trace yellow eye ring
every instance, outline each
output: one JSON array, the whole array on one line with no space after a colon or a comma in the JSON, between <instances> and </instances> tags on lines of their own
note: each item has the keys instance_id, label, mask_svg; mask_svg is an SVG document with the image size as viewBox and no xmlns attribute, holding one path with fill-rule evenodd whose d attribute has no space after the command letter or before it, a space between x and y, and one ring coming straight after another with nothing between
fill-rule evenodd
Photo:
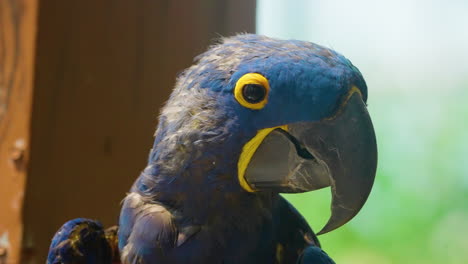
<instances>
[{"instance_id":1,"label":"yellow eye ring","mask_svg":"<svg viewBox=\"0 0 468 264\"><path fill-rule=\"evenodd\" d=\"M236 100L243 106L250 109L257 110L262 109L267 104L268 100L268 96L270 88L268 80L262 75L258 73L247 73L238 80L234 89L234 95Z\"/></svg>"}]
</instances>

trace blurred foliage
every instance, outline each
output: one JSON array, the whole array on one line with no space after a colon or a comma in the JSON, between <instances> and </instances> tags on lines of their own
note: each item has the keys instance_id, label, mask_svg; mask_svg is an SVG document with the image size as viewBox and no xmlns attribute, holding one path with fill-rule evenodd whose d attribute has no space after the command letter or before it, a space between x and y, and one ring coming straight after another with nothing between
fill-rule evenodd
<instances>
[{"instance_id":1,"label":"blurred foliage","mask_svg":"<svg viewBox=\"0 0 468 264\"><path fill-rule=\"evenodd\" d=\"M369 86L369 110L375 126L379 151L379 166L373 190L363 209L352 221L341 228L320 237L323 248L339 263L383 264L390 263L464 263L468 258L468 139L468 105L468 35L456 32L466 32L468 17L459 15L468 13L468 2L431 0L425 2L396 0L381 7L369 0L346 1L332 0L314 1L258 0L258 33L276 37L308 40L330 46L347 56L361 70ZM330 189L303 194L285 195L307 219L316 232L323 227L329 217Z\"/></svg>"},{"instance_id":2,"label":"blurred foliage","mask_svg":"<svg viewBox=\"0 0 468 264\"><path fill-rule=\"evenodd\" d=\"M460 263L468 258L468 239L466 239L468 224L468 206L467 199L468 187L466 158L468 153L468 141L459 141L466 136L467 123L457 122L460 118L468 121L468 108L463 106L463 102L468 96L453 97L449 100L440 100L444 96L430 97L434 100L426 104L436 106L443 104L437 115L417 108L422 106L410 100L411 96L394 95L375 96L369 106L378 138L379 154L379 166L373 190L368 201L362 210L351 222L340 229L319 237L325 249L339 263ZM316 231L323 227L329 217L330 189L325 189L315 192L286 196L304 215Z\"/></svg>"}]
</instances>

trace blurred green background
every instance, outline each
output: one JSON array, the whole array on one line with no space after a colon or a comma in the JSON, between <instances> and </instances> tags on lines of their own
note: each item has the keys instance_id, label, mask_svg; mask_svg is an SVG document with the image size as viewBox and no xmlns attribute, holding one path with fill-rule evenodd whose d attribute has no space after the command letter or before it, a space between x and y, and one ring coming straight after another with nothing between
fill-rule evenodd
<instances>
[{"instance_id":1,"label":"blurred green background","mask_svg":"<svg viewBox=\"0 0 468 264\"><path fill-rule=\"evenodd\" d=\"M468 263L468 160L468 104L468 1L464 0L403 0L383 1L361 0L348 1L330 0L258 0L257 32L274 37L307 40L330 47L345 55L360 69L366 79L369 89L369 110L375 125L379 150L379 165L375 184L368 201L358 216L342 228L320 237L324 249L339 263ZM323 227L329 216L330 190L326 189L310 193L286 196L304 215L316 231Z\"/></svg>"}]
</instances>

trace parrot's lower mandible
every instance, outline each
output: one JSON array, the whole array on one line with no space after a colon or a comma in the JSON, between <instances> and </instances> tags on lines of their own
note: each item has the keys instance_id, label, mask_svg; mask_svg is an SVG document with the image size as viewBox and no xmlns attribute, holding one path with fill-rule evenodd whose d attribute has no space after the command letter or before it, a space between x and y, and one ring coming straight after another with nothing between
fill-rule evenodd
<instances>
[{"instance_id":1,"label":"parrot's lower mandible","mask_svg":"<svg viewBox=\"0 0 468 264\"><path fill-rule=\"evenodd\" d=\"M309 42L293 40L282 40L251 34L241 34L221 41L196 58L196 63L180 74L172 94L161 112L147 166L140 174L123 203L118 227L105 231L98 222L86 219L73 220L64 225L54 237L49 254L48 263L181 263L334 263L322 250L315 234L301 215L278 193L296 193L310 191L330 186L332 194L331 217L319 234L334 230L352 219L365 203L373 184L377 163L377 148L373 127L366 107L367 86L359 70L347 59L333 50Z\"/></svg>"}]
</instances>

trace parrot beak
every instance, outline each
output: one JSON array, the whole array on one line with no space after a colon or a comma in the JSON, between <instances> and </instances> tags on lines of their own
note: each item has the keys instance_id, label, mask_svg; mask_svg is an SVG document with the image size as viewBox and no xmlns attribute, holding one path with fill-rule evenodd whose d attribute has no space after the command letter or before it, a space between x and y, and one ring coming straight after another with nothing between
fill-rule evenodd
<instances>
[{"instance_id":1,"label":"parrot beak","mask_svg":"<svg viewBox=\"0 0 468 264\"><path fill-rule=\"evenodd\" d=\"M264 138L258 146L246 167L244 177L246 182L253 191L267 190L284 193L297 193L315 190L330 186L332 194L331 216L325 227L317 234L324 234L341 226L353 218L361 209L368 197L372 188L375 176L377 164L377 151L376 140L371 120L358 89L352 89L334 116L317 122L304 122L289 124L286 129L278 128L272 130Z\"/></svg>"}]
</instances>

